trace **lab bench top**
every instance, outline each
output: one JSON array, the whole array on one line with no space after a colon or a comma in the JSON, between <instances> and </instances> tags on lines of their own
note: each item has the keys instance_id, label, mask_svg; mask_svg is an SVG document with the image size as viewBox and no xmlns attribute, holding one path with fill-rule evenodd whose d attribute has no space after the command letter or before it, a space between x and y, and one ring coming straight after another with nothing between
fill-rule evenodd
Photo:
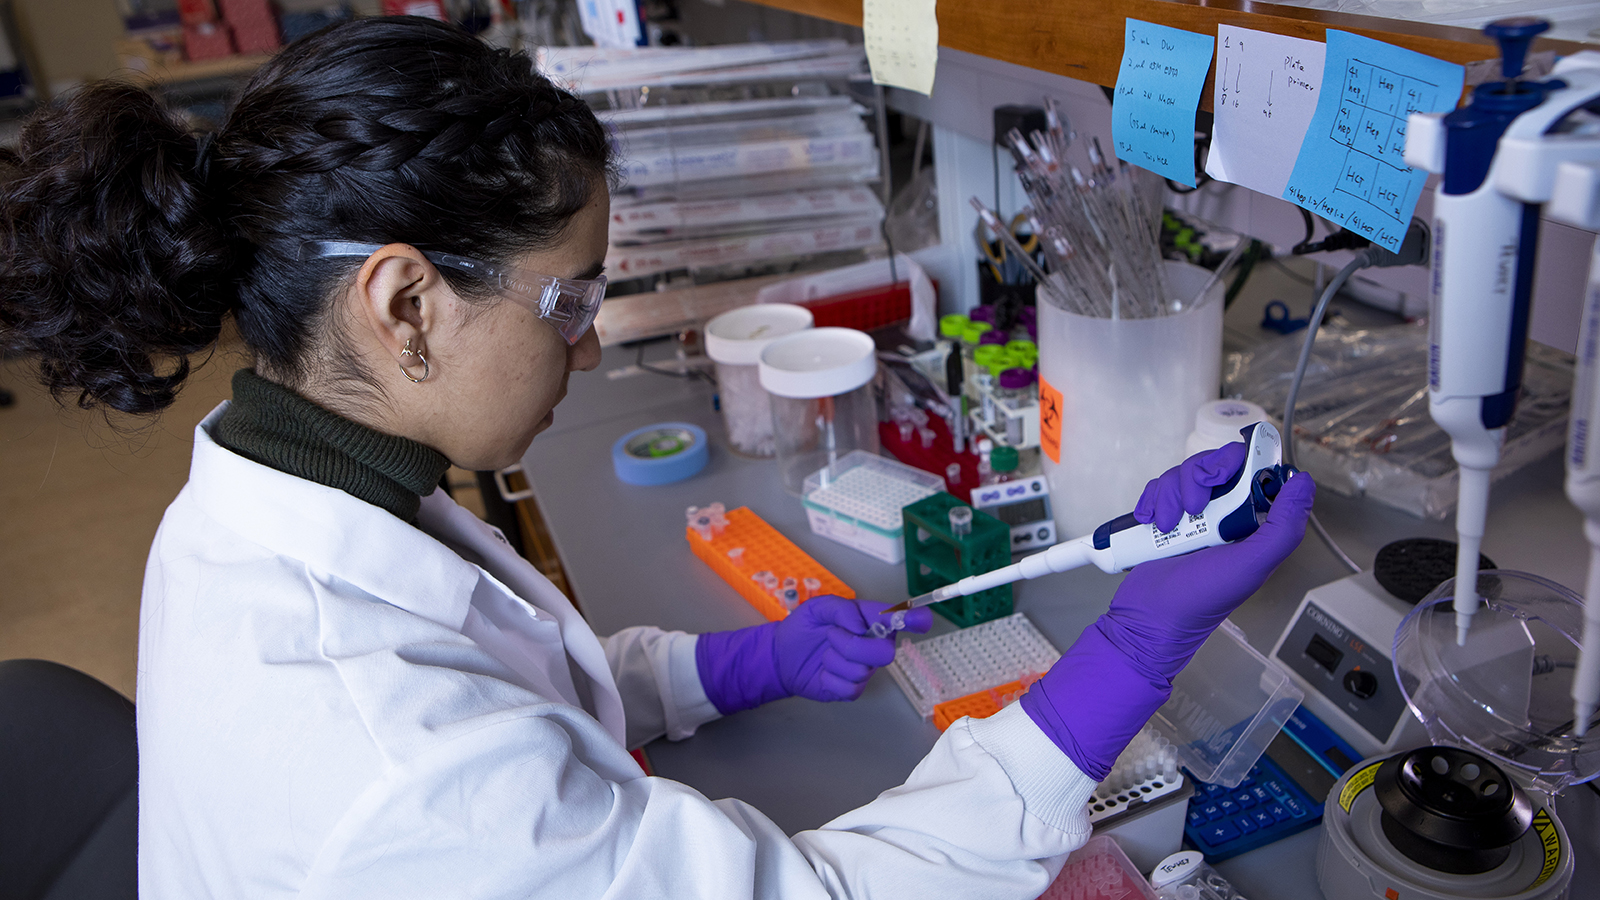
<instances>
[{"instance_id":1,"label":"lab bench top","mask_svg":"<svg viewBox=\"0 0 1600 900\"><path fill-rule=\"evenodd\" d=\"M574 374L552 427L537 438L522 461L579 604L597 634L641 624L692 632L734 629L765 620L689 550L684 509L716 502L749 508L866 598L894 602L908 597L902 565L890 565L811 533L799 499L783 491L774 461L742 458L729 449L709 384L638 370L634 348L610 347L595 372ZM789 833L814 828L901 783L939 737L935 726L919 717L887 674L879 672L856 702L823 704L802 699L783 700L707 724L688 740L652 742L645 751L658 774L687 784L712 798L737 797L754 805ZM1583 585L1587 555L1580 517L1563 495L1561 454L1554 454L1495 485L1484 549L1503 568L1533 572L1569 586ZM611 445L628 431L669 420L697 424L710 436L710 459L703 472L678 483L655 486L625 485L612 474ZM1120 578L1090 567L1015 585L1015 603L1053 644L1064 650L1107 606ZM1349 574L1312 533L1257 594L1232 616L1257 649L1269 650L1307 590ZM1319 897L1314 867L1320 827L1223 862L1217 868L1245 895L1255 899ZM1373 503L1323 491L1315 508L1322 522L1354 559L1366 562L1392 540L1417 536L1454 538L1452 522L1430 522ZM1600 797L1582 785L1558 799L1557 810L1577 846L1577 885L1600 882ZM646 359L670 360L670 349L661 344L645 347ZM936 616L933 635L955 628Z\"/></svg>"}]
</instances>

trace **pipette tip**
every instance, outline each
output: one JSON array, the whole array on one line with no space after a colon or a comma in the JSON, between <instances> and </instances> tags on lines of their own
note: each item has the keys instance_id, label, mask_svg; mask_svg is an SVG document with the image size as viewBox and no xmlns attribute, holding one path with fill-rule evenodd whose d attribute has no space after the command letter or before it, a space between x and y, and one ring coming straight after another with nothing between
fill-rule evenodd
<instances>
[{"instance_id":1,"label":"pipette tip","mask_svg":"<svg viewBox=\"0 0 1600 900\"><path fill-rule=\"evenodd\" d=\"M1580 701L1575 701L1575 708L1573 736L1580 738L1585 736L1590 721L1594 715L1597 708L1595 704L1591 704Z\"/></svg>"},{"instance_id":2,"label":"pipette tip","mask_svg":"<svg viewBox=\"0 0 1600 900\"><path fill-rule=\"evenodd\" d=\"M1458 615L1456 626L1456 640L1457 646L1465 647L1470 626L1471 619L1468 617L1463 621L1462 617Z\"/></svg>"}]
</instances>

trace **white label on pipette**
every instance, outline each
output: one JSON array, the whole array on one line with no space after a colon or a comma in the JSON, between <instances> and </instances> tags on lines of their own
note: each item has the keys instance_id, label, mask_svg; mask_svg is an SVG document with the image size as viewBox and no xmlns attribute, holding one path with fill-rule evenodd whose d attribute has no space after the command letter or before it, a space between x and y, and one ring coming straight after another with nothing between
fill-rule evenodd
<instances>
[{"instance_id":1,"label":"white label on pipette","mask_svg":"<svg viewBox=\"0 0 1600 900\"><path fill-rule=\"evenodd\" d=\"M1164 533L1158 533L1153 536L1154 545L1157 550L1161 550L1171 546L1186 543L1203 537L1209 533L1210 529L1208 524L1203 515L1191 514L1186 514L1183 520L1172 531Z\"/></svg>"}]
</instances>

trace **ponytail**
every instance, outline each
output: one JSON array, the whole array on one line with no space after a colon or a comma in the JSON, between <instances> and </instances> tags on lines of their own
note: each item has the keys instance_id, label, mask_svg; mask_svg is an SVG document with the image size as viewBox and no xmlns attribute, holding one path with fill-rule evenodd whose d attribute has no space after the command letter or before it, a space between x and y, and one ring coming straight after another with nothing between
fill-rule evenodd
<instances>
[{"instance_id":1,"label":"ponytail","mask_svg":"<svg viewBox=\"0 0 1600 900\"><path fill-rule=\"evenodd\" d=\"M186 357L215 343L236 291L228 274L235 270L237 251L214 214L196 167L197 142L181 120L146 91L130 85L101 81L40 112L25 125L0 191L0 332L6 344L37 355L41 380L63 402L73 393L83 409L101 405L129 413L152 413L170 405L190 370Z\"/></svg>"}]
</instances>

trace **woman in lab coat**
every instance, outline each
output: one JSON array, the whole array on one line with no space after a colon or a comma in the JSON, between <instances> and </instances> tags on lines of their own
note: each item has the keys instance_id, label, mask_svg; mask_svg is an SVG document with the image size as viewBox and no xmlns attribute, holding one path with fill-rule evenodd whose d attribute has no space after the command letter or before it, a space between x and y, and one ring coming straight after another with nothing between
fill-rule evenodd
<instances>
[{"instance_id":1,"label":"woman in lab coat","mask_svg":"<svg viewBox=\"0 0 1600 900\"><path fill-rule=\"evenodd\" d=\"M1299 542L1312 494L1309 478L1291 479L1262 530L1242 543L1141 567L1124 580L1110 609L1020 703L990 718L953 724L904 784L819 829L789 837L755 808L644 774L627 750L657 737L684 738L711 719L783 696L849 700L893 653L892 641L866 636L880 605L817 597L781 623L699 637L643 627L598 639L565 599L494 532L434 488L448 463L482 471L514 463L550 421L571 373L598 364L592 319L602 293L612 159L605 133L585 104L536 75L527 57L490 49L455 29L422 19L366 19L319 33L286 48L253 78L218 133L197 137L140 88L92 84L32 118L6 171L0 222L0 331L39 358L41 377L57 394L137 414L163 409L230 316L256 357L226 402L198 425L190 480L166 513L150 554L141 612L138 694L141 894L150 898L220 897L1035 897L1089 832L1084 801L1202 640ZM1139 514L1166 529L1241 464L1236 444L1171 471L1147 488Z\"/></svg>"}]
</instances>

